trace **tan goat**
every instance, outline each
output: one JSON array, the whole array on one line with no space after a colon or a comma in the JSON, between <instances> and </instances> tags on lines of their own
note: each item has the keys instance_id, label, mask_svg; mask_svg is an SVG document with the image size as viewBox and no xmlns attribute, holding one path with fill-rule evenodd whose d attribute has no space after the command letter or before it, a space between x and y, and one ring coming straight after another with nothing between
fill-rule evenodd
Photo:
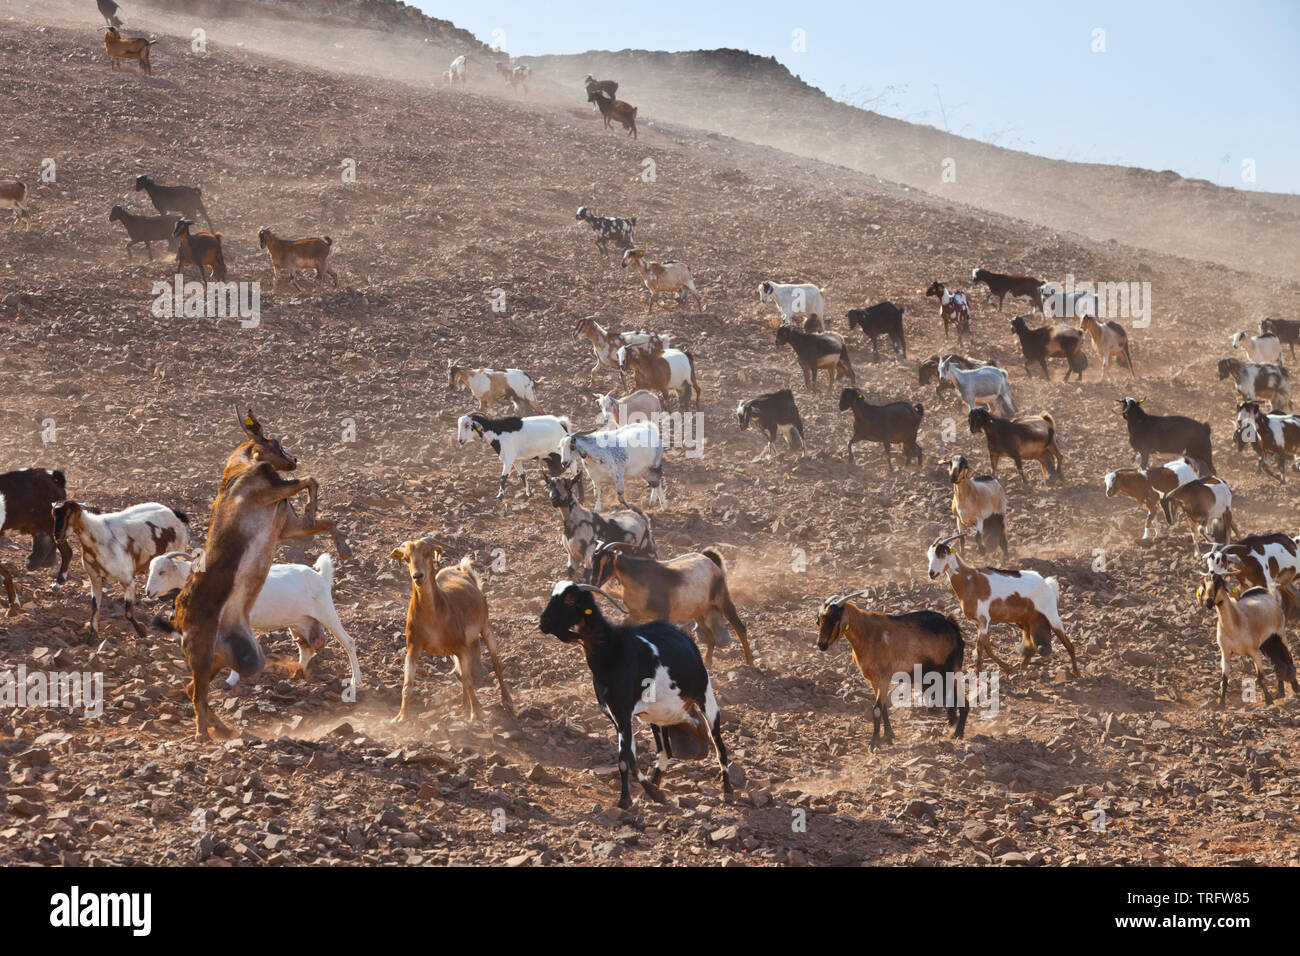
<instances>
[{"instance_id":1,"label":"tan goat","mask_svg":"<svg viewBox=\"0 0 1300 956\"><path fill-rule=\"evenodd\" d=\"M687 266L679 261L658 262L646 261L644 251L637 249L627 249L624 254L621 264L625 269L630 262L639 272L648 291L648 311L652 313L656 299L662 294L675 295L684 288L693 296L698 310L703 311L702 299L696 290L692 276Z\"/></svg>"},{"instance_id":2,"label":"tan goat","mask_svg":"<svg viewBox=\"0 0 1300 956\"><path fill-rule=\"evenodd\" d=\"M295 288L302 291L296 278L296 270L315 269L317 274L317 287L322 286L326 274L332 279L335 289L339 288L339 280L336 272L328 267L327 260L332 250L332 237L285 240L275 236L267 226L258 231L259 245L267 250L271 261L273 273L273 288L280 271L287 271Z\"/></svg>"},{"instance_id":3,"label":"tan goat","mask_svg":"<svg viewBox=\"0 0 1300 956\"><path fill-rule=\"evenodd\" d=\"M406 649L401 707L393 722L405 721L421 653L453 657L455 669L461 680L465 708L470 721L482 713L473 684L473 666L475 647L480 638L486 646L501 690L502 704L512 714L513 706L503 677L495 638L488 624L488 606L470 558L466 555L457 566L437 569L447 546L428 535L420 539L406 541L392 552L390 558L406 563L412 583L412 592L406 619Z\"/></svg>"},{"instance_id":4,"label":"tan goat","mask_svg":"<svg viewBox=\"0 0 1300 956\"><path fill-rule=\"evenodd\" d=\"M122 60L133 59L138 60L142 72L148 75L153 75L149 55L151 46L158 41L139 38L123 39L116 28L109 28L105 34L104 40L106 52L112 63L112 69L118 70Z\"/></svg>"},{"instance_id":5,"label":"tan goat","mask_svg":"<svg viewBox=\"0 0 1300 956\"><path fill-rule=\"evenodd\" d=\"M1007 510L1007 501L1004 487L994 478L987 475L976 476L965 456L957 455L952 459L939 462L949 466L949 475L953 488L951 507L960 533L974 532L982 551L990 544L1001 547L1003 558L1007 557L1008 547L1005 531L1005 517Z\"/></svg>"},{"instance_id":6,"label":"tan goat","mask_svg":"<svg viewBox=\"0 0 1300 956\"><path fill-rule=\"evenodd\" d=\"M1136 378L1126 330L1113 320L1102 323L1090 314L1082 317L1082 328L1089 336L1102 363L1102 378L1106 378L1112 359L1129 369L1132 376Z\"/></svg>"},{"instance_id":7,"label":"tan goat","mask_svg":"<svg viewBox=\"0 0 1300 956\"><path fill-rule=\"evenodd\" d=\"M182 218L178 220L173 230L173 235L179 242L176 261L177 271L183 274L186 265L195 265L199 270L205 290L207 285L206 267L211 267L215 281L225 282L227 274L222 245L222 235L218 233L199 232L191 233L189 228L195 224L190 220Z\"/></svg>"}]
</instances>

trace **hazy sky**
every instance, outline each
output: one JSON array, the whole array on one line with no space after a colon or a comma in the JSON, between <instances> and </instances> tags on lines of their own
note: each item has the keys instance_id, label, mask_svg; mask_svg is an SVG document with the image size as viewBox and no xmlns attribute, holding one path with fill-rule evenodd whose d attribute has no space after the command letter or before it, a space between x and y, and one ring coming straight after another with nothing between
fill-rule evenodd
<instances>
[{"instance_id":1,"label":"hazy sky","mask_svg":"<svg viewBox=\"0 0 1300 956\"><path fill-rule=\"evenodd\" d=\"M798 76L839 100L999 145L1056 158L1164 169L1238 188L1300 193L1300 0L1092 0L1016 0L862 3L834 0L662 0L596 4L571 0L413 0L426 13L454 22L491 45L499 29L512 56L640 48L676 51L733 47L776 58ZM1254 160L1255 182L1243 181L1244 160ZM793 50L795 29L804 31L805 52ZM1099 39L1105 52L1092 52Z\"/></svg>"}]
</instances>

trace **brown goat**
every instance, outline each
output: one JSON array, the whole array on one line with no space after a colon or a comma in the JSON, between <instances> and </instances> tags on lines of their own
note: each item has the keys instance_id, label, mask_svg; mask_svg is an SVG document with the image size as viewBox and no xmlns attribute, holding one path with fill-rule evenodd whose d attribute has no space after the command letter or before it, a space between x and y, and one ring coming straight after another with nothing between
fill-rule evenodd
<instances>
[{"instance_id":1,"label":"brown goat","mask_svg":"<svg viewBox=\"0 0 1300 956\"><path fill-rule=\"evenodd\" d=\"M122 60L134 59L139 61L141 71L148 75L153 75L149 55L151 46L158 41L139 38L123 39L116 28L109 28L105 34L104 41L106 52L112 62L112 69L119 70Z\"/></svg>"},{"instance_id":2,"label":"brown goat","mask_svg":"<svg viewBox=\"0 0 1300 956\"><path fill-rule=\"evenodd\" d=\"M191 234L190 227L194 225L193 221L183 218L178 220L173 230L173 234L179 242L176 261L177 271L183 274L186 265L192 264L198 267L205 290L207 285L205 266L212 268L214 280L224 282L227 274L222 245L222 235L218 233L199 232Z\"/></svg>"},{"instance_id":3,"label":"brown goat","mask_svg":"<svg viewBox=\"0 0 1300 956\"><path fill-rule=\"evenodd\" d=\"M322 286L326 274L332 279L335 289L339 288L339 276L326 264L332 249L332 237L285 240L275 236L267 226L258 231L259 245L268 251L272 266L274 287L280 271L287 271L295 288L302 291L296 279L296 269L315 269L317 273L317 287Z\"/></svg>"},{"instance_id":4,"label":"brown goat","mask_svg":"<svg viewBox=\"0 0 1300 956\"><path fill-rule=\"evenodd\" d=\"M20 181L12 180L0 181L0 209L7 208L14 212L14 221L23 220L26 229L30 229L30 216L27 207L23 204L26 197L26 185Z\"/></svg>"},{"instance_id":5,"label":"brown goat","mask_svg":"<svg viewBox=\"0 0 1300 956\"><path fill-rule=\"evenodd\" d=\"M593 89L589 93L588 99L596 104L602 114L605 128L610 129L612 121L618 121L627 131L627 135L638 138L636 123L637 108L623 101L607 95L598 90Z\"/></svg>"},{"instance_id":6,"label":"brown goat","mask_svg":"<svg viewBox=\"0 0 1300 956\"><path fill-rule=\"evenodd\" d=\"M437 568L447 546L427 535L422 539L406 541L392 552L389 557L406 563L412 583L412 592L406 619L406 648L401 706L394 722L405 721L421 653L453 657L455 669L461 680L464 706L470 721L482 713L474 687L474 650L480 638L486 646L500 687L503 707L513 714L513 706L503 676L495 638L488 624L488 606L470 558L466 555L458 566Z\"/></svg>"},{"instance_id":7,"label":"brown goat","mask_svg":"<svg viewBox=\"0 0 1300 956\"><path fill-rule=\"evenodd\" d=\"M208 682L223 667L231 667L243 677L255 675L266 666L266 659L250 627L250 613L273 560L277 542L283 538L314 532L315 524L317 481L310 477L294 480L282 479L276 472L294 470L298 462L284 451L278 440L268 439L250 410L240 421L249 438L230 455L213 508L202 561L196 565L175 603L175 616L168 628L179 632L192 678L185 689L195 708L196 738L228 739L232 732L212 711L207 700ZM300 518L289 502L303 491L309 492L305 515Z\"/></svg>"}]
</instances>

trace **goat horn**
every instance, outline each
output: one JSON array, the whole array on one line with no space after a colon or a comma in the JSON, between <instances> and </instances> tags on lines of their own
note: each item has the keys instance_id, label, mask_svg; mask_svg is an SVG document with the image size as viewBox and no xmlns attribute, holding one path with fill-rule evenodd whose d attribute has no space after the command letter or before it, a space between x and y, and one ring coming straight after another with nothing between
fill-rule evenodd
<instances>
[{"instance_id":1,"label":"goat horn","mask_svg":"<svg viewBox=\"0 0 1300 956\"><path fill-rule=\"evenodd\" d=\"M612 603L621 613L628 614L627 608L623 606L620 602L598 586L581 583L575 583L574 586L582 590L588 591L600 594Z\"/></svg>"},{"instance_id":2,"label":"goat horn","mask_svg":"<svg viewBox=\"0 0 1300 956\"><path fill-rule=\"evenodd\" d=\"M856 596L866 593L866 589L859 589L840 596L836 595L826 601L826 606L830 606L841 605Z\"/></svg>"},{"instance_id":3,"label":"goat horn","mask_svg":"<svg viewBox=\"0 0 1300 956\"><path fill-rule=\"evenodd\" d=\"M422 539L438 551L443 552L450 550L450 546L444 543L430 535L426 534Z\"/></svg>"},{"instance_id":4,"label":"goat horn","mask_svg":"<svg viewBox=\"0 0 1300 956\"><path fill-rule=\"evenodd\" d=\"M945 545L954 540L962 539L966 537L966 533L958 533L939 540L937 544Z\"/></svg>"}]
</instances>

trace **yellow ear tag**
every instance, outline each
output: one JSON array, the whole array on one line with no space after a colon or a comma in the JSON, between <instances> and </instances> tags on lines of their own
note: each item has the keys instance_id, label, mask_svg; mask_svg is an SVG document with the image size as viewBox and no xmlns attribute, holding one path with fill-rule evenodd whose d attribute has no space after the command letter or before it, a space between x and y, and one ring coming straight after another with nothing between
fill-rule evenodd
<instances>
[{"instance_id":1,"label":"yellow ear tag","mask_svg":"<svg viewBox=\"0 0 1300 956\"><path fill-rule=\"evenodd\" d=\"M589 616L592 612L592 609L588 608L589 609L585 609L584 613Z\"/></svg>"},{"instance_id":2,"label":"yellow ear tag","mask_svg":"<svg viewBox=\"0 0 1300 956\"><path fill-rule=\"evenodd\" d=\"M254 427L256 423L251 416L246 416L244 423L246 427Z\"/></svg>"}]
</instances>

